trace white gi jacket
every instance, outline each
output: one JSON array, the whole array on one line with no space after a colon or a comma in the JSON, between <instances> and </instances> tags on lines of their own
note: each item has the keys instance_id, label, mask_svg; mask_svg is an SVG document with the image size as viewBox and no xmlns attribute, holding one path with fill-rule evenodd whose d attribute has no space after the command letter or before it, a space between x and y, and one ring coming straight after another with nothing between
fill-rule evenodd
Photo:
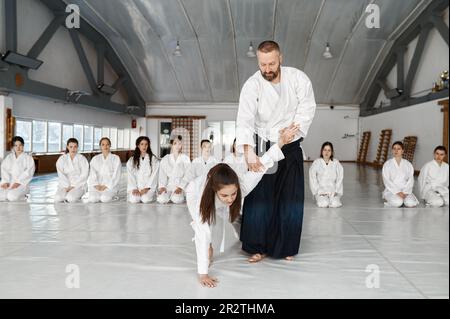
<instances>
[{"instance_id":1,"label":"white gi jacket","mask_svg":"<svg viewBox=\"0 0 450 319\"><path fill-rule=\"evenodd\" d=\"M413 194L414 178L414 169L411 163L405 159L401 159L400 166L397 162L394 157L383 164L382 172L383 182L385 186L384 195L388 192L395 194L402 192L406 194Z\"/></svg>"},{"instance_id":2,"label":"white gi jacket","mask_svg":"<svg viewBox=\"0 0 450 319\"><path fill-rule=\"evenodd\" d=\"M0 184L11 184L17 183L27 187L31 181L33 177L35 170L35 166L33 158L29 154L23 153L18 157L16 158L15 154L16 153L12 152L4 159L1 165L1 180Z\"/></svg>"},{"instance_id":3,"label":"white gi jacket","mask_svg":"<svg viewBox=\"0 0 450 319\"><path fill-rule=\"evenodd\" d=\"M188 186L186 192L186 198L189 211L193 220L191 224L195 233L194 239L197 253L197 266L199 274L208 274L209 260L208 251L212 236L211 233L212 229L218 229L207 223L202 223L200 213L200 204L207 177L207 173L192 181ZM264 175L264 171L260 173L248 171L243 175L238 175L243 198L249 194L257 185ZM266 167L265 171L274 165L275 162L285 158L278 144L274 144L261 158L261 162ZM224 222L229 219L229 207L221 203L216 196L216 207L217 221L220 217ZM224 234L223 232L222 241L222 248L224 245ZM221 230L224 232L224 227Z\"/></svg>"},{"instance_id":4,"label":"white gi jacket","mask_svg":"<svg viewBox=\"0 0 450 319\"><path fill-rule=\"evenodd\" d=\"M148 188L156 192L157 184L158 173L160 168L160 163L158 159L154 156L152 158L152 165L150 168L150 162L148 153L143 159L140 155L140 166L138 170L134 165L133 158L132 156L126 164L128 177L127 180L127 192L130 192L136 189L140 190Z\"/></svg>"},{"instance_id":5,"label":"white gi jacket","mask_svg":"<svg viewBox=\"0 0 450 319\"><path fill-rule=\"evenodd\" d=\"M56 165L58 176L58 187L61 188L69 188L67 187L81 188L85 189L87 183L89 172L89 164L85 156L77 153L72 161L68 153L59 157L56 163Z\"/></svg>"},{"instance_id":6,"label":"white gi jacket","mask_svg":"<svg viewBox=\"0 0 450 319\"><path fill-rule=\"evenodd\" d=\"M436 191L441 188L449 188L449 165L444 162L440 166L434 159L424 165L420 172L418 179L419 186L421 199L425 199L425 195L430 191Z\"/></svg>"},{"instance_id":7,"label":"white gi jacket","mask_svg":"<svg viewBox=\"0 0 450 319\"><path fill-rule=\"evenodd\" d=\"M219 163L215 157L211 156L208 158L206 162L205 161L202 156L195 158L192 162L188 171L184 179L188 182L188 183L194 179L207 173L213 167L217 164Z\"/></svg>"},{"instance_id":8,"label":"white gi jacket","mask_svg":"<svg viewBox=\"0 0 450 319\"><path fill-rule=\"evenodd\" d=\"M120 157L114 154L110 153L105 159L102 153L97 155L90 161L90 171L88 181L88 188L94 190L96 185L102 185L106 186L108 191L117 192L119 187L119 184L121 176L121 162Z\"/></svg>"},{"instance_id":9,"label":"white gi jacket","mask_svg":"<svg viewBox=\"0 0 450 319\"><path fill-rule=\"evenodd\" d=\"M161 161L159 176L158 188L165 187L169 193L170 192L175 191L177 187L185 190L188 183L189 182L186 174L187 174L191 166L191 162L188 156L184 154L179 154L176 160L173 154L167 154Z\"/></svg>"},{"instance_id":10,"label":"white gi jacket","mask_svg":"<svg viewBox=\"0 0 450 319\"><path fill-rule=\"evenodd\" d=\"M225 161L222 162L227 164L240 176L244 174L248 171L248 167L244 156L242 155L234 156L233 152L232 154L227 155L224 160Z\"/></svg>"},{"instance_id":11,"label":"white gi jacket","mask_svg":"<svg viewBox=\"0 0 450 319\"><path fill-rule=\"evenodd\" d=\"M261 137L261 141L265 141L269 140L275 143L278 141L279 134L279 130L289 126L293 122L300 124L300 130L293 140L293 142L301 138L306 136L315 114L316 104L311 82L305 73L295 68L289 67L281 67L281 95L279 95L271 83L263 78L259 70L245 82L240 95L236 127L236 151L243 154L243 145L247 144L255 147L254 133Z\"/></svg>"},{"instance_id":12,"label":"white gi jacket","mask_svg":"<svg viewBox=\"0 0 450 319\"><path fill-rule=\"evenodd\" d=\"M330 160L328 164L322 158L317 158L312 164L309 171L309 179L310 189L313 195L317 195L324 194L330 195L334 193L339 196L343 196L343 167L337 159Z\"/></svg>"}]
</instances>

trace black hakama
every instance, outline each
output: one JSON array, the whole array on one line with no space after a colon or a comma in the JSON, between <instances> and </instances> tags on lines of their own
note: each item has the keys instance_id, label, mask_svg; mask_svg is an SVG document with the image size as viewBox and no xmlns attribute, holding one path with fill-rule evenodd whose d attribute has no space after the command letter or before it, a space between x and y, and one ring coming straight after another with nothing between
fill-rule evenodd
<instances>
[{"instance_id":1,"label":"black hakama","mask_svg":"<svg viewBox=\"0 0 450 319\"><path fill-rule=\"evenodd\" d=\"M241 230L242 249L251 254L261 253L276 258L282 258L298 254L302 227L304 203L304 185L303 156L299 140L283 146L282 151L285 158L276 165L265 175L251 193L246 196L244 201Z\"/></svg>"}]
</instances>

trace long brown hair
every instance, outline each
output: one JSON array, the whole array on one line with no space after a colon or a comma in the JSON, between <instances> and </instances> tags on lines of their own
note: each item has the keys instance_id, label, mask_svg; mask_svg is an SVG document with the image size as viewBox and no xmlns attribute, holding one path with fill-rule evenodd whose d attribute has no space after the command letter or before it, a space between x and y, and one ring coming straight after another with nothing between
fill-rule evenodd
<instances>
[{"instance_id":1,"label":"long brown hair","mask_svg":"<svg viewBox=\"0 0 450 319\"><path fill-rule=\"evenodd\" d=\"M201 222L211 224L215 223L216 217L216 210L215 203L216 193L225 186L230 185L235 185L237 188L237 195L235 200L229 209L230 222L234 222L238 217L240 215L242 195L238 177L234 170L229 165L221 163L213 167L208 173L205 187L201 198L200 207Z\"/></svg>"},{"instance_id":2,"label":"long brown hair","mask_svg":"<svg viewBox=\"0 0 450 319\"><path fill-rule=\"evenodd\" d=\"M147 153L149 156L150 168L152 171L152 159L154 155L151 149L150 140L147 136L141 136L137 138L136 143L135 142L136 147L133 153L133 163L135 168L139 169L140 167L140 159L141 153L139 148L139 144L144 140L148 143Z\"/></svg>"}]
</instances>

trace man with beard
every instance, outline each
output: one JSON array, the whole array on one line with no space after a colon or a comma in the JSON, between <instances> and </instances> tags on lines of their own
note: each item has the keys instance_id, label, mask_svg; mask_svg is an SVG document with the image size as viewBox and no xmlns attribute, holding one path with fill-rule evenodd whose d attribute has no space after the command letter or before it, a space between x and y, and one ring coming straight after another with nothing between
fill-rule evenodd
<instances>
[{"instance_id":1,"label":"man with beard","mask_svg":"<svg viewBox=\"0 0 450 319\"><path fill-rule=\"evenodd\" d=\"M285 158L271 171L266 173L258 185L245 199L243 209L241 232L242 249L252 255L248 262L258 262L267 256L292 260L294 255L298 254L303 220L304 192L303 157L300 143L307 134L315 113L316 105L312 85L306 74L295 68L281 66L282 60L279 45L273 41L264 41L259 45L257 53L259 70L244 83L240 96L236 130L236 150L244 155L250 171L261 171L263 166L258 158L277 141L279 131L287 127L298 126L298 132L292 143L286 145L282 148Z\"/></svg>"}]
</instances>

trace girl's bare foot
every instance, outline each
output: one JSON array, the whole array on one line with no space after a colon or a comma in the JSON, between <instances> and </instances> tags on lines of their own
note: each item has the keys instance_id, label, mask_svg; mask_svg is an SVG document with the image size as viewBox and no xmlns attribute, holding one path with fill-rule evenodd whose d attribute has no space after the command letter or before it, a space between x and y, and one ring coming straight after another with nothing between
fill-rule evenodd
<instances>
[{"instance_id":1,"label":"girl's bare foot","mask_svg":"<svg viewBox=\"0 0 450 319\"><path fill-rule=\"evenodd\" d=\"M284 258L289 261L293 261L294 259L294 257L293 256L289 256Z\"/></svg>"},{"instance_id":2,"label":"girl's bare foot","mask_svg":"<svg viewBox=\"0 0 450 319\"><path fill-rule=\"evenodd\" d=\"M264 254L260 254L259 253L252 255L248 260L248 262L253 263L259 262L260 261L266 257L266 255Z\"/></svg>"}]
</instances>

